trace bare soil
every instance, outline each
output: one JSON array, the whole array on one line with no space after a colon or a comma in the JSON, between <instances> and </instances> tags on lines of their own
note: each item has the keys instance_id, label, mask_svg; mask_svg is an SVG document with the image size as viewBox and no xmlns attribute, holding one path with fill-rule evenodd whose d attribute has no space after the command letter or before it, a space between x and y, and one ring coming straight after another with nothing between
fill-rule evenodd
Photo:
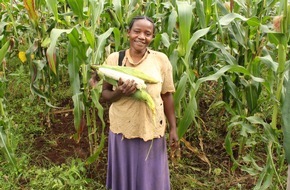
<instances>
[{"instance_id":1,"label":"bare soil","mask_svg":"<svg viewBox=\"0 0 290 190\"><path fill-rule=\"evenodd\" d=\"M90 148L88 136L88 132L86 126L82 132L79 142L74 138L76 131L74 127L74 118L72 109L65 110L52 112L51 119L50 127L46 127L44 135L43 133L35 137L34 142L34 149L39 151L42 155L38 155L38 164L44 166L48 164L46 163L52 164L59 165L67 163L71 159L80 159L85 161L89 158L90 154ZM105 184L106 175L107 159L107 148L106 150L107 145L106 144L97 162L87 166L87 177L93 179L97 180L101 184ZM63 102L63 106L68 107L67 103L68 104L72 104L70 100L66 100ZM49 124L44 123L45 127ZM100 127L100 121L97 122Z\"/></svg>"}]
</instances>

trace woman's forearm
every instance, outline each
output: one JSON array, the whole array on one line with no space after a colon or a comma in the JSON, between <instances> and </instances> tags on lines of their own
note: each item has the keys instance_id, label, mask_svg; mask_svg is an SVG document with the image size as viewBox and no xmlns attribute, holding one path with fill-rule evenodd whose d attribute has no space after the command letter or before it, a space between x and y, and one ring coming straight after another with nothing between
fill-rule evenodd
<instances>
[{"instance_id":1,"label":"woman's forearm","mask_svg":"<svg viewBox=\"0 0 290 190\"><path fill-rule=\"evenodd\" d=\"M102 91L102 96L105 101L112 102L118 101L121 97L121 92L120 92L116 90L114 90L116 91L107 89Z\"/></svg>"},{"instance_id":2,"label":"woman's forearm","mask_svg":"<svg viewBox=\"0 0 290 190\"><path fill-rule=\"evenodd\" d=\"M167 94L162 94L161 96L163 100L164 104L164 109L165 115L168 121L169 125L171 129L176 129L176 120L174 106L174 102L173 98L172 93L165 93Z\"/></svg>"}]
</instances>

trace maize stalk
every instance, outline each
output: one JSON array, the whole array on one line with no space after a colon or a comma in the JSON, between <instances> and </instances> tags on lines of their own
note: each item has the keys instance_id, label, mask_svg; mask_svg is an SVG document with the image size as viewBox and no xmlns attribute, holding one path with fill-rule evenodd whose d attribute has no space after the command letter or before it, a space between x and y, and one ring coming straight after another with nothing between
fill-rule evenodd
<instances>
[{"instance_id":1,"label":"maize stalk","mask_svg":"<svg viewBox=\"0 0 290 190\"><path fill-rule=\"evenodd\" d=\"M101 68L105 68L110 69L124 73L138 78L144 80L145 83L150 83L155 84L159 82L161 82L160 81L152 77L137 69L130 67L117 66L105 65L92 65L91 68L95 70L97 70Z\"/></svg>"},{"instance_id":2,"label":"maize stalk","mask_svg":"<svg viewBox=\"0 0 290 190\"><path fill-rule=\"evenodd\" d=\"M119 71L105 67L95 67L96 70L97 68L97 74L104 80L114 86L116 86L118 85L118 81L120 78L125 81L126 80L135 80L133 81L137 83L137 88L136 92L131 95L134 99L141 101L144 101L147 105L152 111L155 116L155 104L151 96L147 92L145 89L146 89L146 86L145 81L135 76L132 76L128 74L122 72L122 68L124 68L125 71L125 67L122 67L118 66L120 67Z\"/></svg>"}]
</instances>

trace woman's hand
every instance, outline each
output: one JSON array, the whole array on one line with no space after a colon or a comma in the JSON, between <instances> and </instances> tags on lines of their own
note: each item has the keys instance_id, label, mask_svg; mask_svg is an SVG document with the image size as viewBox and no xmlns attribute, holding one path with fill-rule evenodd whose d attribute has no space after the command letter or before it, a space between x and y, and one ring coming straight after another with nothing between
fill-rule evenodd
<instances>
[{"instance_id":1,"label":"woman's hand","mask_svg":"<svg viewBox=\"0 0 290 190\"><path fill-rule=\"evenodd\" d=\"M169 144L171 148L171 150L175 151L175 150L179 148L178 136L177 134L176 127L172 127L170 130L169 135Z\"/></svg>"},{"instance_id":2,"label":"woman's hand","mask_svg":"<svg viewBox=\"0 0 290 190\"><path fill-rule=\"evenodd\" d=\"M178 140L178 134L177 136L176 126L175 128L171 128L169 134L170 153L170 157L173 163L177 163L181 156L180 147Z\"/></svg>"},{"instance_id":3,"label":"woman's hand","mask_svg":"<svg viewBox=\"0 0 290 190\"><path fill-rule=\"evenodd\" d=\"M124 81L121 79L119 79L117 89L116 87L116 91L118 91L123 96L129 96L136 92L137 88L137 84L133 81L135 80L128 80Z\"/></svg>"},{"instance_id":4,"label":"woman's hand","mask_svg":"<svg viewBox=\"0 0 290 190\"><path fill-rule=\"evenodd\" d=\"M114 102L114 101L118 101L121 97L125 96L129 96L136 92L137 88L137 84L132 80L122 81L122 79L119 79L118 84L115 90L113 90L113 86L107 82L105 81L103 82L102 95L105 101Z\"/></svg>"}]
</instances>

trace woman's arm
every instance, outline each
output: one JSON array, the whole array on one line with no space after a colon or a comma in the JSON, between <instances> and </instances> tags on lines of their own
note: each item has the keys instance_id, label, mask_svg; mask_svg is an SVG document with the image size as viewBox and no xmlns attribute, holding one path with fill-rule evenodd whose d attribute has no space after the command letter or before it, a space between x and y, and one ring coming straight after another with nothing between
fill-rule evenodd
<instances>
[{"instance_id":1,"label":"woman's arm","mask_svg":"<svg viewBox=\"0 0 290 190\"><path fill-rule=\"evenodd\" d=\"M162 99L164 103L164 109L165 115L168 121L170 128L170 134L169 132L170 137L169 142L171 147L174 148L178 148L178 138L177 134L176 119L174 107L174 102L173 98L172 93L168 92L164 94L161 94Z\"/></svg>"}]
</instances>

